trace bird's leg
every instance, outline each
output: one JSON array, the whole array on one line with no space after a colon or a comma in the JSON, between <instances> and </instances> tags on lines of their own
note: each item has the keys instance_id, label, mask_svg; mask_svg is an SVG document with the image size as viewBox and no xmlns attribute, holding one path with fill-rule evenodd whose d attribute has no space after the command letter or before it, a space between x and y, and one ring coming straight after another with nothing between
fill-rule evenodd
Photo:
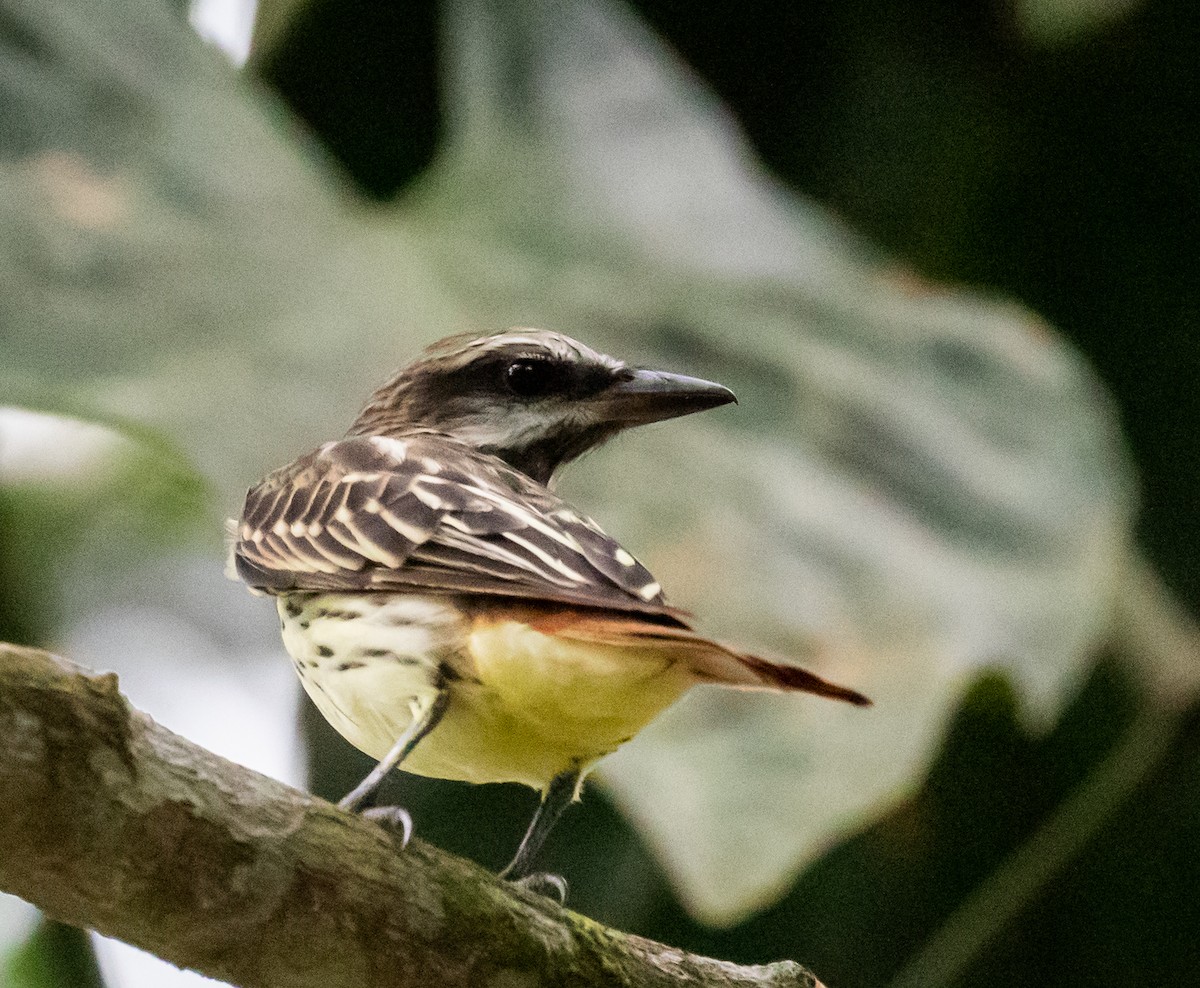
<instances>
[{"instance_id":1,"label":"bird's leg","mask_svg":"<svg viewBox=\"0 0 1200 988\"><path fill-rule=\"evenodd\" d=\"M352 812L361 812L363 816L402 830L403 844L407 845L412 833L412 820L407 811L399 806L373 808L360 810L361 805L372 797L390 771L400 765L422 739L437 726L445 712L450 694L444 689L438 692L432 702L419 716L415 716L409 726L400 736L385 756L355 788L338 802L339 808Z\"/></svg>"},{"instance_id":2,"label":"bird's leg","mask_svg":"<svg viewBox=\"0 0 1200 988\"><path fill-rule=\"evenodd\" d=\"M566 883L560 876L549 874L533 874L530 869L533 860L539 852L552 828L573 800L578 789L581 775L579 769L571 769L554 777L546 791L514 858L507 867L500 872L500 877L519 883L545 894L554 893L562 902L566 894Z\"/></svg>"}]
</instances>

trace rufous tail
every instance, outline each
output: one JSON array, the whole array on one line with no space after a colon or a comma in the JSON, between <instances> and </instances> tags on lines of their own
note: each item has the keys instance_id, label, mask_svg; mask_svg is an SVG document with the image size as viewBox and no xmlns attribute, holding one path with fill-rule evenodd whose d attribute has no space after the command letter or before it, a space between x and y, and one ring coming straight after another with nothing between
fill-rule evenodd
<instances>
[{"instance_id":1,"label":"rufous tail","mask_svg":"<svg viewBox=\"0 0 1200 988\"><path fill-rule=\"evenodd\" d=\"M739 654L735 656L745 668L757 677L762 688L790 691L801 691L847 702L857 706L870 706L873 702L860 692L831 682L803 668L769 661L752 655Z\"/></svg>"}]
</instances>

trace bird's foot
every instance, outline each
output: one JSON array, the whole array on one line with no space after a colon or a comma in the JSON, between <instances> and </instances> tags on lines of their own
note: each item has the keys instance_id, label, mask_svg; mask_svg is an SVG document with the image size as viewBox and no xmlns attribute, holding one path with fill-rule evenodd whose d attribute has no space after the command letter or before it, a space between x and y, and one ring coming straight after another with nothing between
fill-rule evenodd
<instances>
[{"instance_id":1,"label":"bird's foot","mask_svg":"<svg viewBox=\"0 0 1200 988\"><path fill-rule=\"evenodd\" d=\"M399 806L385 806L365 809L360 812L361 817L377 823L389 831L398 833L401 837L401 847L405 849L411 839L413 832L413 819L407 810Z\"/></svg>"},{"instance_id":2,"label":"bird's foot","mask_svg":"<svg viewBox=\"0 0 1200 988\"><path fill-rule=\"evenodd\" d=\"M508 880L515 886L555 900L560 904L565 904L568 888L568 884L562 876L550 873L533 873L521 878Z\"/></svg>"}]
</instances>

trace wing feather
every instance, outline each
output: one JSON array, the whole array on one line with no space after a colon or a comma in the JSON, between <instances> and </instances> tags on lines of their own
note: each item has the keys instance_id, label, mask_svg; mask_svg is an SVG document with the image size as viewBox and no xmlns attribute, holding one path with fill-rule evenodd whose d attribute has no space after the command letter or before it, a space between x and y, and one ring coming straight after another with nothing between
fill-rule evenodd
<instances>
[{"instance_id":1,"label":"wing feather","mask_svg":"<svg viewBox=\"0 0 1200 988\"><path fill-rule=\"evenodd\" d=\"M361 555L348 549L327 527L318 523L313 524L321 526L314 532L314 525L309 525L307 543L317 552L336 567L328 572L335 572L339 569L355 571L361 570L365 563Z\"/></svg>"},{"instance_id":2,"label":"wing feather","mask_svg":"<svg viewBox=\"0 0 1200 988\"><path fill-rule=\"evenodd\" d=\"M293 590L424 589L550 601L670 616L680 614L665 604L651 574L601 528L546 489L496 459L433 433L396 438L355 437L327 444L270 476L248 492L232 550L237 571L253 588L274 594Z\"/></svg>"}]
</instances>

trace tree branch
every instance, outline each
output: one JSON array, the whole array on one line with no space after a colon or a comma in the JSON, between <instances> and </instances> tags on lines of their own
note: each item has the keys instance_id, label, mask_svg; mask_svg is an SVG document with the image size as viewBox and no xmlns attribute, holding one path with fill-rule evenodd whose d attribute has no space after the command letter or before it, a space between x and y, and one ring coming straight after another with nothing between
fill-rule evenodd
<instances>
[{"instance_id":1,"label":"tree branch","mask_svg":"<svg viewBox=\"0 0 1200 988\"><path fill-rule=\"evenodd\" d=\"M123 939L177 964L247 988L373 988L589 986L756 988L815 988L817 979L792 961L751 968L704 958L613 930L531 895L520 894L480 868L415 840L405 851L379 827L191 744L129 706L112 674L97 675L44 652L0 644L0 888L25 898L58 919Z\"/></svg>"}]
</instances>

